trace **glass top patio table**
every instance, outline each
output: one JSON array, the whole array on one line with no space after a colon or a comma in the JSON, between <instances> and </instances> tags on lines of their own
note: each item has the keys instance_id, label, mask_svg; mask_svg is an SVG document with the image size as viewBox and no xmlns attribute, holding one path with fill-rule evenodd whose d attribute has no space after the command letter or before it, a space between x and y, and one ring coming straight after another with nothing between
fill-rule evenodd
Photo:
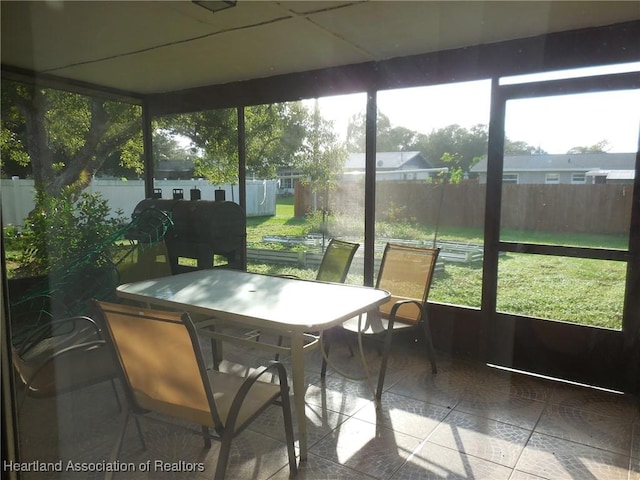
<instances>
[{"instance_id":1,"label":"glass top patio table","mask_svg":"<svg viewBox=\"0 0 640 480\"><path fill-rule=\"evenodd\" d=\"M117 296L153 305L181 309L190 313L209 316L223 321L271 331L291 338L290 348L292 369L294 401L298 418L300 455L301 461L307 458L305 403L304 360L305 341L309 332L321 332L362 313L376 308L388 300L390 294L383 290L346 284L311 281L285 277L272 276L225 269L208 269L127 284L117 287Z\"/></svg>"}]
</instances>

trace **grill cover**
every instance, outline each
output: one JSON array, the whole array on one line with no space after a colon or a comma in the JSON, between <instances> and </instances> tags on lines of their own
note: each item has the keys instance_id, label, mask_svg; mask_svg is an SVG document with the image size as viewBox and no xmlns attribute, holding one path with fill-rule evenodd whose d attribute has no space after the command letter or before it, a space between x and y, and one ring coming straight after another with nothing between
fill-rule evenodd
<instances>
[{"instance_id":1,"label":"grill cover","mask_svg":"<svg viewBox=\"0 0 640 480\"><path fill-rule=\"evenodd\" d=\"M174 273L180 273L191 270L211 268L221 264L220 256L226 258L226 268L245 269L246 218L243 209L234 202L220 201L169 199L151 199L142 200L133 211L134 218L149 209L157 209L166 213L173 221L172 231L164 238ZM195 259L197 267L186 265L184 259Z\"/></svg>"}]
</instances>

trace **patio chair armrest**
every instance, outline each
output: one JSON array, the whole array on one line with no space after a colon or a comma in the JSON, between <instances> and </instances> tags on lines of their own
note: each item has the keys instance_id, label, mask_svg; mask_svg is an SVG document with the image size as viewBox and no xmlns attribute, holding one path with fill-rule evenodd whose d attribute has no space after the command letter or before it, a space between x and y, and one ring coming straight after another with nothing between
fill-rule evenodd
<instances>
[{"instance_id":1,"label":"patio chair armrest","mask_svg":"<svg viewBox=\"0 0 640 480\"><path fill-rule=\"evenodd\" d=\"M398 310L403 306L409 304L413 304L417 306L420 311L420 316L424 315L424 308L423 303L419 301L414 299L406 299L395 302L390 311L388 321L388 329L392 330L397 314Z\"/></svg>"},{"instance_id":2,"label":"patio chair armrest","mask_svg":"<svg viewBox=\"0 0 640 480\"><path fill-rule=\"evenodd\" d=\"M57 327L64 325L68 323L85 322L94 328L96 334L98 339L102 340L102 331L96 322L88 316L75 316L52 321L37 328L20 343L17 347L17 351L18 355L22 356L35 346L41 341L52 336L51 331Z\"/></svg>"},{"instance_id":3,"label":"patio chair armrest","mask_svg":"<svg viewBox=\"0 0 640 480\"><path fill-rule=\"evenodd\" d=\"M259 378L271 370L275 369L277 370L279 382L282 390L288 392L289 389L286 370L283 364L277 361L270 361L269 365L260 367L249 374L236 395L236 398L242 394L243 398Z\"/></svg>"},{"instance_id":4,"label":"patio chair armrest","mask_svg":"<svg viewBox=\"0 0 640 480\"><path fill-rule=\"evenodd\" d=\"M260 367L252 372L245 380L236 394L234 398L228 414L227 421L225 428L235 429L235 423L245 398L251 388L258 380L262 376L272 369L276 369L278 374L281 394L283 397L289 394L289 390L286 371L285 367L281 362L271 361L269 365Z\"/></svg>"},{"instance_id":5,"label":"patio chair armrest","mask_svg":"<svg viewBox=\"0 0 640 480\"><path fill-rule=\"evenodd\" d=\"M48 361L50 361L58 357L77 350L88 351L93 349L97 347L101 347L106 345L106 341L101 339L99 340L89 341L69 346L59 350L55 352L49 356Z\"/></svg>"},{"instance_id":6,"label":"patio chair armrest","mask_svg":"<svg viewBox=\"0 0 640 480\"><path fill-rule=\"evenodd\" d=\"M11 304L11 315L13 323L24 326L18 332L13 334L12 340L17 344L21 344L43 325L49 325L54 318L53 310L64 315L63 318L74 316L64 302L60 301L59 297L50 293L40 293L31 296L27 296Z\"/></svg>"},{"instance_id":7,"label":"patio chair armrest","mask_svg":"<svg viewBox=\"0 0 640 480\"><path fill-rule=\"evenodd\" d=\"M46 358L41 363L30 376L29 378L25 378L24 373L20 371L18 372L23 380L25 387L25 393L30 390L31 387L42 371L52 362L57 358L76 351L88 351L100 347L104 348L106 344L106 340L96 340L81 343L69 346L54 352Z\"/></svg>"}]
</instances>

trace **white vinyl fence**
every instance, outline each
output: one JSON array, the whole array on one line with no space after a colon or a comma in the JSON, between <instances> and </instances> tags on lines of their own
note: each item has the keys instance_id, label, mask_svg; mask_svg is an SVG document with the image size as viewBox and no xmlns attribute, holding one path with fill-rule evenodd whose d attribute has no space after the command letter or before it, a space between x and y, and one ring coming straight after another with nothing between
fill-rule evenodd
<instances>
[{"instance_id":1,"label":"white vinyl fence","mask_svg":"<svg viewBox=\"0 0 640 480\"><path fill-rule=\"evenodd\" d=\"M1 179L0 184L0 190L2 205L3 226L14 225L20 227L24 225L24 220L34 206L34 196L35 192L33 180L17 179ZM127 181L115 180L95 179L85 191L89 193L100 193L102 197L108 201L112 211L122 210L128 218L138 203L144 199L144 182L140 180L131 180ZM186 200L191 199L191 190L195 188L200 189L201 200L214 200L214 191L218 189L225 190L226 200L239 203L239 190L237 185L214 186L203 180L154 180L154 188L162 189L162 199L172 199L174 189L182 189ZM275 215L277 180L247 180L246 184L247 194L247 216L262 216Z\"/></svg>"}]
</instances>

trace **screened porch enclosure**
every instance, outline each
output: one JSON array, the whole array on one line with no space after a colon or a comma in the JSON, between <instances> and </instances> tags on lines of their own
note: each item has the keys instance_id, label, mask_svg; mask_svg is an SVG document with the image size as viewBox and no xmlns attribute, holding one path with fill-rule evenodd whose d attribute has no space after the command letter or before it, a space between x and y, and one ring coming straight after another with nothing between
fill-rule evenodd
<instances>
[{"instance_id":1,"label":"screened porch enclosure","mask_svg":"<svg viewBox=\"0 0 640 480\"><path fill-rule=\"evenodd\" d=\"M314 279L323 245L333 238L361 243L346 282L374 286L384 245L389 242L442 248L428 303L434 347L442 356L635 395L640 392L640 56L640 8L632 2L571 3L533 2L517 6L517 2L476 3L398 2L290 2L237 2L237 6L212 14L191 2L102 3L68 4L57 11L40 2L2 2L2 82L99 98L139 108L140 136L136 140L143 164L144 198L153 198L162 173L157 153L163 128L200 141L187 146L198 159L182 158L186 179L206 176L210 184L232 183L231 200L247 211L247 183L284 178L295 196L277 196L276 216L245 220L246 242L240 268L253 273L293 273ZM15 295L8 287L11 263L3 224L3 397L13 390L9 357ZM262 259L265 250L295 254L294 272ZM594 128L569 147L558 140L570 136L568 126L584 121ZM394 338L394 352L414 348L414 338ZM84 21L89 30L106 32L102 48L79 25ZM291 230L312 243L288 245L285 240ZM532 30L523 23L527 13L540 21ZM480 27L477 18L491 19L491 26ZM604 160L596 164L587 162L595 153ZM2 435L16 436L9 422ZM12 200L2 191L3 209ZM16 409L2 413L16 420ZM418 35L419 25L432 27Z\"/></svg>"},{"instance_id":2,"label":"screened porch enclosure","mask_svg":"<svg viewBox=\"0 0 640 480\"><path fill-rule=\"evenodd\" d=\"M629 180L605 185L587 183L599 171L609 171L609 164L571 174L571 185L565 186L560 169L534 167L545 175L544 185L506 169L505 158L513 152L523 126L511 120L515 112L528 109L530 118L541 105L568 125L582 114L564 105L574 96L583 95L596 134L607 135L614 118L638 105L638 74L635 36L638 21L420 54L283 75L159 93L150 84L129 90L97 84L65 81L65 77L12 66L8 46L3 52L3 76L7 79L97 95L142 105L145 196L154 197L154 129L169 128L175 120L189 126L197 119L228 117L229 128L206 133L222 139L232 161L200 166L218 180L238 183L230 199L246 208L246 179L275 173L260 171L261 140L254 119L274 109L308 108L334 129L336 142L347 141L349 151L361 156L360 164L341 163L330 168L334 177L332 186L300 182L299 189L307 195L306 207L294 214L301 216L316 211L325 234L361 242L352 282L372 285L383 244L388 240L442 245L444 270L434 285L431 307L434 311L434 335L441 348L485 360L497 354L507 366L623 390L636 390L633 356L638 318L637 291L638 205L637 172L637 119L626 120L624 146L632 160L626 170ZM403 164L403 148L393 136L413 132L415 149L422 149L429 165ZM454 154L434 147L439 139L428 131L472 136L476 145L462 144ZM539 147L556 137L539 126ZM273 142L275 154L288 154L284 138ZM561 338L586 338L582 347L565 345ZM469 117L485 130L458 126ZM548 358L554 368L536 368L539 358ZM526 344L527 362L518 355L520 339ZM559 72L549 80L531 75L548 71ZM547 272L575 272L554 280ZM476 175L475 165L488 165L486 174ZM384 164L395 149L401 160ZM8 16L25 6L7 6ZM585 68L608 67L594 73ZM536 152L525 161L535 164ZM575 367L565 368L568 358Z\"/></svg>"}]
</instances>

